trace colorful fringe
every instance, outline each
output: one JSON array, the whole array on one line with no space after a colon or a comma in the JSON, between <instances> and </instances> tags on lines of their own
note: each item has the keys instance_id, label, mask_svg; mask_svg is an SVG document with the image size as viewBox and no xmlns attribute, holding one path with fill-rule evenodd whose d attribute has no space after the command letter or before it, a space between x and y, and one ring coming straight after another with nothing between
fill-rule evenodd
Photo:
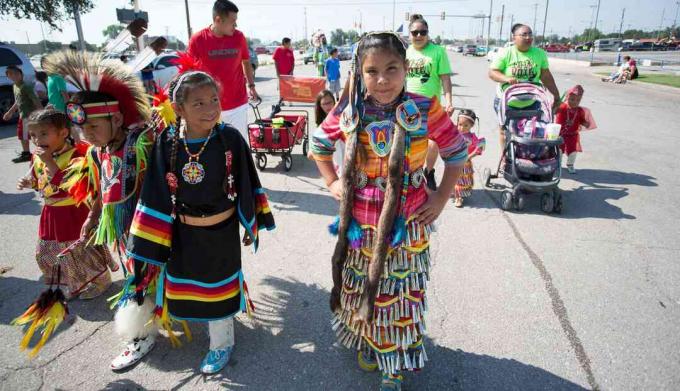
<instances>
[{"instance_id":1,"label":"colorful fringe","mask_svg":"<svg viewBox=\"0 0 680 391\"><path fill-rule=\"evenodd\" d=\"M12 321L12 325L24 326L31 323L20 343L20 348L22 351L27 349L29 344L35 333L38 329L42 329L41 332L42 337L29 353L29 358L34 358L45 344L49 338L65 318L68 313L68 308L65 297L62 291L58 287L55 289L50 288L41 294L37 300L21 315Z\"/></svg>"},{"instance_id":2,"label":"colorful fringe","mask_svg":"<svg viewBox=\"0 0 680 391\"><path fill-rule=\"evenodd\" d=\"M429 237L432 231L431 226L423 226L412 220L406 223L402 242L399 246L390 248L380 282L378 296L374 307L373 320L370 326L354 317L354 313L359 308L360 298L365 286L368 265L371 260L373 244L376 236L375 227L369 226L361 227L361 244L359 248L349 248L343 271L343 287L341 295L341 310L335 314L332 324L339 341L346 347L356 349L371 348L375 353L379 367L385 373L396 374L402 370L416 370L422 368L427 358L422 342L425 331L424 315L427 311L426 291L430 265L429 246Z\"/></svg>"},{"instance_id":3,"label":"colorful fringe","mask_svg":"<svg viewBox=\"0 0 680 391\"><path fill-rule=\"evenodd\" d=\"M80 205L84 202L90 205L93 203L94 198L99 192L97 173L96 167L92 155L94 147L91 147L85 152L85 156L72 159L65 171L64 179L59 187L65 191L76 201L76 205ZM76 144L76 148L82 148L80 144Z\"/></svg>"},{"instance_id":4,"label":"colorful fringe","mask_svg":"<svg viewBox=\"0 0 680 391\"><path fill-rule=\"evenodd\" d=\"M468 160L464 165L462 174L454 188L454 197L459 198L466 198L471 195L474 184L474 170L471 161Z\"/></svg>"}]
</instances>

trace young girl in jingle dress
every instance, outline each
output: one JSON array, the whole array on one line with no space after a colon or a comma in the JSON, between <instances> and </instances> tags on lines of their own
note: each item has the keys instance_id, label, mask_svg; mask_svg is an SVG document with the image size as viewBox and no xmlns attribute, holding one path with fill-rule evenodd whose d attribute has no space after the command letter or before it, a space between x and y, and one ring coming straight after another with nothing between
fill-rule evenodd
<instances>
[{"instance_id":1,"label":"young girl in jingle dress","mask_svg":"<svg viewBox=\"0 0 680 391\"><path fill-rule=\"evenodd\" d=\"M330 230L339 235L332 260L334 285L329 305L334 313L333 327L341 344L358 351L360 367L369 370L382 369L381 389L400 389L403 370L412 371L423 368L426 356L422 340L425 332L424 315L427 309L426 293L430 261L428 248L432 224L447 202L467 158L467 145L437 100L405 92L404 87L407 70L406 51L398 36L391 33L372 33L365 36L359 43L348 88L338 104L314 134L312 148L319 169L332 195L340 201L340 215ZM437 142L445 167L442 184L437 191L427 194L423 169L428 140ZM346 143L342 177L338 178L332 160L336 142L343 139Z\"/></svg>"}]
</instances>

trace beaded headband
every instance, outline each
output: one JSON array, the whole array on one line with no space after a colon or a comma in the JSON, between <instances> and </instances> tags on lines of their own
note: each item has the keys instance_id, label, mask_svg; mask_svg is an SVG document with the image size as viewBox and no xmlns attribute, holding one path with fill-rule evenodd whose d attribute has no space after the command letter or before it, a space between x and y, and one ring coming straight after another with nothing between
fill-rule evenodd
<instances>
[{"instance_id":1,"label":"beaded headband","mask_svg":"<svg viewBox=\"0 0 680 391\"><path fill-rule=\"evenodd\" d=\"M197 74L203 74L209 77L211 76L207 73L202 71L188 71L181 75L172 91L172 101L175 102L176 100L176 94L182 84L189 76Z\"/></svg>"},{"instance_id":2,"label":"beaded headband","mask_svg":"<svg viewBox=\"0 0 680 391\"><path fill-rule=\"evenodd\" d=\"M77 125L81 125L85 123L88 118L96 118L107 117L114 113L120 112L120 109L118 101L110 101L106 102L101 102L82 104L73 102L69 102L66 107L66 114L71 122Z\"/></svg>"}]
</instances>

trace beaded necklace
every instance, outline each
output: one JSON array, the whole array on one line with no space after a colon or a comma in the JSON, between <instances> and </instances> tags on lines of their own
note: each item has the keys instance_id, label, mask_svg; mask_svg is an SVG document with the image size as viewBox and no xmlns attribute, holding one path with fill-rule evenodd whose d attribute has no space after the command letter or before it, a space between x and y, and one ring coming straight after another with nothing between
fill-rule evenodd
<instances>
[{"instance_id":1,"label":"beaded necklace","mask_svg":"<svg viewBox=\"0 0 680 391\"><path fill-rule=\"evenodd\" d=\"M186 130L183 126L181 129L181 136L184 148L188 156L188 162L182 167L182 176L185 181L190 184L198 184L205 178L205 170L203 166L200 162L200 156L204 151L207 145L212 137L214 132L214 127L210 132L200 149L197 153L192 154L188 148Z\"/></svg>"}]
</instances>

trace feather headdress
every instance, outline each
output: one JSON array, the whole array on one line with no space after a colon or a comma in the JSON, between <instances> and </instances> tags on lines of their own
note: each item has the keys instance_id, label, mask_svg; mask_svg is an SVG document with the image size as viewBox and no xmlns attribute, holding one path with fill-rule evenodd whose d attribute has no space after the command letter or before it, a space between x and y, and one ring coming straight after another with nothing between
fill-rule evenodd
<instances>
[{"instance_id":1,"label":"feather headdress","mask_svg":"<svg viewBox=\"0 0 680 391\"><path fill-rule=\"evenodd\" d=\"M83 120L88 116L106 116L119 111L124 117L124 126L128 127L134 124L147 121L150 117L149 101L144 88L139 78L128 70L125 66L114 61L106 61L100 55L71 51L61 51L49 55L44 68L48 73L59 74L81 91L99 92L110 96L116 101L98 102L90 102L80 107L81 113L68 113L72 121L74 120L73 114L84 114Z\"/></svg>"}]
</instances>

